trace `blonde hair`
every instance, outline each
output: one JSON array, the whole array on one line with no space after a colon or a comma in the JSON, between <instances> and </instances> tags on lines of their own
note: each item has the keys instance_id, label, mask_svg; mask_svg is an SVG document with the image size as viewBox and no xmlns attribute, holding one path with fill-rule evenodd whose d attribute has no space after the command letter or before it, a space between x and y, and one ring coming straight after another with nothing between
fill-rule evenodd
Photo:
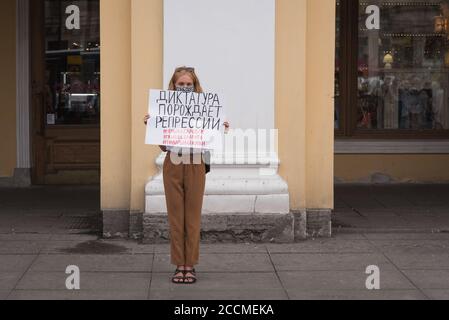
<instances>
[{"instance_id":1,"label":"blonde hair","mask_svg":"<svg viewBox=\"0 0 449 320\"><path fill-rule=\"evenodd\" d=\"M197 93L203 93L203 90L200 83L199 79L196 74L194 68L189 68L185 66L176 69L170 81L169 86L169 90L175 91L176 89L176 83L180 77L184 76L185 75L189 75L192 79L194 86L194 91Z\"/></svg>"}]
</instances>

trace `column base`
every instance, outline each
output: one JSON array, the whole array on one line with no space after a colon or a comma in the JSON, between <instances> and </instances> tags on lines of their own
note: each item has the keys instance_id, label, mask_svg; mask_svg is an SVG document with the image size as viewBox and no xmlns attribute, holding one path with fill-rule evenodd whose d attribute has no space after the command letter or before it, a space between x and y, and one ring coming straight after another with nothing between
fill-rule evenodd
<instances>
[{"instance_id":1,"label":"column base","mask_svg":"<svg viewBox=\"0 0 449 320\"><path fill-rule=\"evenodd\" d=\"M262 158L250 155L246 157L236 155L228 164L223 156L214 155L212 159L212 168L207 177L205 194L203 204L203 239L217 240L268 241L290 242L294 240L293 225L293 217L290 211L288 185L278 174L279 161L276 155L272 155ZM144 238L151 240L159 237L168 240L167 212L164 188L162 167L166 154L164 153L157 159L156 163L159 168L159 174L146 184L146 212L144 216Z\"/></svg>"},{"instance_id":2,"label":"column base","mask_svg":"<svg viewBox=\"0 0 449 320\"><path fill-rule=\"evenodd\" d=\"M203 243L291 243L298 242L312 238L328 238L332 236L331 227L331 210L307 210L283 214L203 214L202 219L201 239ZM149 244L154 244L169 243L170 239L170 233L168 221L168 217L166 213L145 213L143 216L143 242Z\"/></svg>"},{"instance_id":3,"label":"column base","mask_svg":"<svg viewBox=\"0 0 449 320\"><path fill-rule=\"evenodd\" d=\"M203 205L202 220L202 240L208 242L264 242L285 243L298 241L313 237L331 237L331 210L304 210L291 213L288 185L278 174L279 161L276 155L272 156L261 160L247 161L243 164L231 164L219 163L216 158L212 160L212 170L207 176L206 188ZM161 154L156 163L159 168L159 174L149 181L146 186L146 208L143 218L143 237L145 242L150 243L169 242L169 230L162 167L166 154Z\"/></svg>"},{"instance_id":4,"label":"column base","mask_svg":"<svg viewBox=\"0 0 449 320\"><path fill-rule=\"evenodd\" d=\"M332 237L332 210L328 209L307 209L307 238L313 238Z\"/></svg>"},{"instance_id":5,"label":"column base","mask_svg":"<svg viewBox=\"0 0 449 320\"><path fill-rule=\"evenodd\" d=\"M203 243L218 243L222 242L231 243L252 242L290 243L294 241L294 218L292 214L286 214L204 214L202 217L201 239ZM170 239L170 235L167 214L144 214L143 230L144 242L153 244L164 243L168 243Z\"/></svg>"},{"instance_id":6,"label":"column base","mask_svg":"<svg viewBox=\"0 0 449 320\"><path fill-rule=\"evenodd\" d=\"M128 238L130 231L130 210L102 210L102 225L103 223L102 230L103 238L107 239L120 238Z\"/></svg>"},{"instance_id":7,"label":"column base","mask_svg":"<svg viewBox=\"0 0 449 320\"><path fill-rule=\"evenodd\" d=\"M14 176L12 177L8 177L0 178L0 187L17 188L27 188L31 186L32 185L31 180L31 169L23 168L16 168L14 171Z\"/></svg>"}]
</instances>

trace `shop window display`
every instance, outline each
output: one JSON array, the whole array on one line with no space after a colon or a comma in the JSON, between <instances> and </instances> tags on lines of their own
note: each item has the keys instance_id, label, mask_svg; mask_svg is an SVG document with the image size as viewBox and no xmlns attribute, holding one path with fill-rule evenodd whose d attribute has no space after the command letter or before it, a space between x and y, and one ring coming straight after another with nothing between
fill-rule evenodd
<instances>
[{"instance_id":1,"label":"shop window display","mask_svg":"<svg viewBox=\"0 0 449 320\"><path fill-rule=\"evenodd\" d=\"M347 103L339 108L345 108L346 116L344 135L355 136L359 134L380 133L384 132L389 138L404 133L448 136L449 130L449 0L413 1L394 1L376 0L355 2L340 0L337 8L343 3L347 9L340 18L337 10L337 23L345 29L344 24L350 24L345 34L340 34L337 28L337 43L341 43L343 37L348 44L348 67L346 77L341 75L342 70L337 69L336 92L342 85L342 78L347 81L348 92L341 92L351 97L344 99ZM336 101L336 115L344 116L339 109ZM336 129L343 122L336 121ZM337 45L337 51L342 46Z\"/></svg>"},{"instance_id":2,"label":"shop window display","mask_svg":"<svg viewBox=\"0 0 449 320\"><path fill-rule=\"evenodd\" d=\"M45 0L45 35L46 57L46 97L47 125L99 125L100 121L100 34L99 11L99 0L81 0L77 2L53 0Z\"/></svg>"},{"instance_id":3,"label":"shop window display","mask_svg":"<svg viewBox=\"0 0 449 320\"><path fill-rule=\"evenodd\" d=\"M449 53L447 44L448 35L440 30L435 30L435 22L436 18L447 11L448 4L440 1L397 3L389 1L376 1L369 4L377 4L380 9L380 30L369 30L365 27L367 2L360 5L359 59L358 108L357 127L363 129L411 129L415 130L430 129L449 129L449 113L447 100L448 78L448 62L444 59Z\"/></svg>"}]
</instances>

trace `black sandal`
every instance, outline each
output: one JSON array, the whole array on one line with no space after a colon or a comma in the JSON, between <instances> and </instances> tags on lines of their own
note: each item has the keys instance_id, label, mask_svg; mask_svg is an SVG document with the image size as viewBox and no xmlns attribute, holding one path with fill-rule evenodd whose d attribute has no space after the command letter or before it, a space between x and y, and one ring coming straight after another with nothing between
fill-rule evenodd
<instances>
[{"instance_id":1,"label":"black sandal","mask_svg":"<svg viewBox=\"0 0 449 320\"><path fill-rule=\"evenodd\" d=\"M176 270L172 278L172 282L175 284L181 284L185 283L185 271L183 270L176 269ZM181 275L183 276L178 276L179 273L183 274Z\"/></svg>"},{"instance_id":2,"label":"black sandal","mask_svg":"<svg viewBox=\"0 0 449 320\"><path fill-rule=\"evenodd\" d=\"M192 270L185 270L184 273L184 284L193 284L197 282L196 272L195 269L190 269ZM192 276L187 276L188 273L192 274Z\"/></svg>"}]
</instances>

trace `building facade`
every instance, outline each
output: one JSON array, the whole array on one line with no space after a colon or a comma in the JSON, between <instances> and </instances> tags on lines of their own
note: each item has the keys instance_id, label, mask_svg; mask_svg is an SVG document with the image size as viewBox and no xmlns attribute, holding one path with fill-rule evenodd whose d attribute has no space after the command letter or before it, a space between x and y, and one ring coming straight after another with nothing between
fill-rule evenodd
<instances>
[{"instance_id":1,"label":"building facade","mask_svg":"<svg viewBox=\"0 0 449 320\"><path fill-rule=\"evenodd\" d=\"M441 183L449 181L449 50L449 13L447 1L253 0L238 1L198 0L181 1L171 0L4 0L0 14L2 45L1 106L0 185L17 186L60 184L100 184L104 237L145 237L149 242L168 238L161 172L162 156L158 147L144 145L145 127L141 122L148 109L148 88L165 89L174 67L185 65L194 66L206 91L225 91L228 103L227 114L232 127L246 137L261 130L276 132L276 148L264 155L250 147L243 152L232 152L234 162L224 163L220 154L214 155L212 171L208 178L203 217L204 237L209 239L258 240L286 242L313 236L330 236L335 183Z\"/></svg>"}]
</instances>

